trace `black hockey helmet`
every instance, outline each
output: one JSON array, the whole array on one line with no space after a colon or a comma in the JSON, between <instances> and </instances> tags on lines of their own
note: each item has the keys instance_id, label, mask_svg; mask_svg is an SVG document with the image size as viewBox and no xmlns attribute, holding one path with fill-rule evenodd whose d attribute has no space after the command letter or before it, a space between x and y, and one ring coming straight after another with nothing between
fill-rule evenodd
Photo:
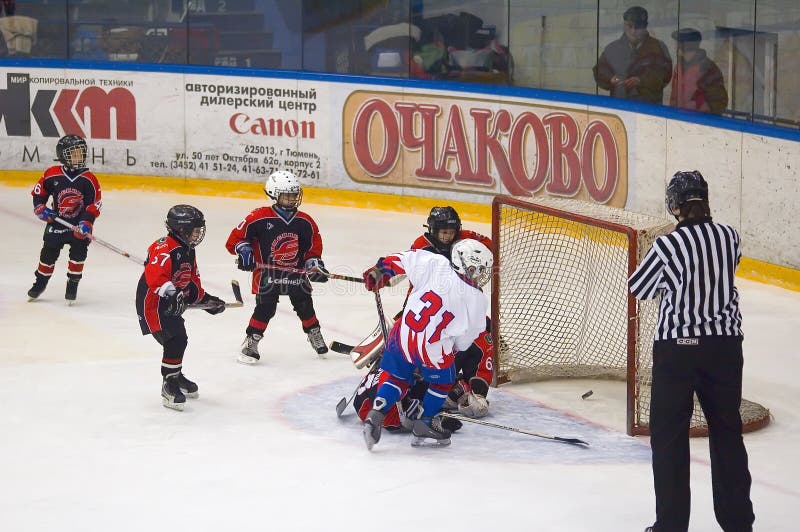
<instances>
[{"instance_id":1,"label":"black hockey helmet","mask_svg":"<svg viewBox=\"0 0 800 532\"><path fill-rule=\"evenodd\" d=\"M72 170L77 170L86 168L87 144L85 140L78 135L72 134L67 134L58 141L56 148L56 161L60 162L66 168Z\"/></svg>"},{"instance_id":2,"label":"black hockey helmet","mask_svg":"<svg viewBox=\"0 0 800 532\"><path fill-rule=\"evenodd\" d=\"M675 173L668 184L666 191L666 209L672 215L676 209L680 209L690 201L697 201L708 202L708 185L700 172L696 170L691 171L680 171Z\"/></svg>"},{"instance_id":3,"label":"black hockey helmet","mask_svg":"<svg viewBox=\"0 0 800 532\"><path fill-rule=\"evenodd\" d=\"M173 206L168 212L165 224L170 235L191 248L193 248L202 242L206 231L205 220L202 212L198 209L190 205L181 204ZM195 235L194 230L200 228L199 234Z\"/></svg>"},{"instance_id":4,"label":"black hockey helmet","mask_svg":"<svg viewBox=\"0 0 800 532\"><path fill-rule=\"evenodd\" d=\"M461 221L458 214L454 208L450 206L440 207L437 206L432 208L427 219L427 224L423 226L428 228L428 235L438 249L448 252L450 247L457 237L461 229ZM441 242L438 237L438 231L443 229L453 229L457 232L452 242L445 243Z\"/></svg>"}]
</instances>

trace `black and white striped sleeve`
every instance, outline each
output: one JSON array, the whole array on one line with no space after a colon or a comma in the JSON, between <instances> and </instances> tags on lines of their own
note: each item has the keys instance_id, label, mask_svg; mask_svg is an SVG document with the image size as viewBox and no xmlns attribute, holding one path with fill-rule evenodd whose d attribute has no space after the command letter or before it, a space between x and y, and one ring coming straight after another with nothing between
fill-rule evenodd
<instances>
[{"instance_id":1,"label":"black and white striped sleeve","mask_svg":"<svg viewBox=\"0 0 800 532\"><path fill-rule=\"evenodd\" d=\"M628 280L629 289L636 299L653 299L658 295L658 291L660 287L665 266L662 256L657 246L658 239L648 252L643 260Z\"/></svg>"}]
</instances>

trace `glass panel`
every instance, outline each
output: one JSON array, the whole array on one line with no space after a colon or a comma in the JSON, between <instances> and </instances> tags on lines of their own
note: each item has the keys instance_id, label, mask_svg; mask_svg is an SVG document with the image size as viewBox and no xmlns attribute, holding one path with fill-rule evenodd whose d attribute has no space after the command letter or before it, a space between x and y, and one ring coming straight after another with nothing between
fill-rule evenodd
<instances>
[{"instance_id":1,"label":"glass panel","mask_svg":"<svg viewBox=\"0 0 800 532\"><path fill-rule=\"evenodd\" d=\"M598 93L642 103L661 104L668 102L667 94L672 74L674 53L670 51L673 47L670 38L671 32L675 30L678 1L657 2L643 2L634 6L615 0L600 0L598 17L599 27L598 33L599 57L592 71L598 87Z\"/></svg>"},{"instance_id":2,"label":"glass panel","mask_svg":"<svg viewBox=\"0 0 800 532\"><path fill-rule=\"evenodd\" d=\"M800 5L796 0L759 0L757 4L756 22L757 53L755 61L756 83L754 105L756 119L785 126L800 127Z\"/></svg>"},{"instance_id":3,"label":"glass panel","mask_svg":"<svg viewBox=\"0 0 800 532\"><path fill-rule=\"evenodd\" d=\"M120 61L133 62L150 61L151 58L144 55L145 36L153 16L154 3L131 0L103 1L79 1L71 0L69 4L70 23L69 32L69 57L74 59Z\"/></svg>"},{"instance_id":4,"label":"glass panel","mask_svg":"<svg viewBox=\"0 0 800 532\"><path fill-rule=\"evenodd\" d=\"M521 86L595 94L596 88L592 75L592 69L597 58L597 0L583 0L567 3L560 0L543 0L539 1L511 0L510 15L510 40L514 62L513 84Z\"/></svg>"},{"instance_id":5,"label":"glass panel","mask_svg":"<svg viewBox=\"0 0 800 532\"><path fill-rule=\"evenodd\" d=\"M509 51L509 2L505 0L415 0L412 4L412 23L413 33L412 46L411 76L424 79L442 79L466 82L509 84L513 79L514 62Z\"/></svg>"},{"instance_id":6,"label":"glass panel","mask_svg":"<svg viewBox=\"0 0 800 532\"><path fill-rule=\"evenodd\" d=\"M327 0L303 0L303 30L304 38L303 69L308 70L340 73L402 77L409 77L409 52L416 33L409 24L409 0L341 0L334 2Z\"/></svg>"},{"instance_id":7,"label":"glass panel","mask_svg":"<svg viewBox=\"0 0 800 532\"><path fill-rule=\"evenodd\" d=\"M190 4L188 38L189 43L188 58L189 64L208 64L222 66L282 69L301 69L301 4L295 0L193 0Z\"/></svg>"},{"instance_id":8,"label":"glass panel","mask_svg":"<svg viewBox=\"0 0 800 532\"><path fill-rule=\"evenodd\" d=\"M5 16L0 17L0 56L43 58L67 58L67 18L68 10L66 0L56 1L36 0L21 2L1 2L0 9Z\"/></svg>"},{"instance_id":9,"label":"glass panel","mask_svg":"<svg viewBox=\"0 0 800 532\"><path fill-rule=\"evenodd\" d=\"M689 110L734 116L747 116L752 112L754 40L754 13L752 0L684 0L680 5L678 28L671 35L671 48L676 58L676 65L669 102L672 106Z\"/></svg>"}]
</instances>

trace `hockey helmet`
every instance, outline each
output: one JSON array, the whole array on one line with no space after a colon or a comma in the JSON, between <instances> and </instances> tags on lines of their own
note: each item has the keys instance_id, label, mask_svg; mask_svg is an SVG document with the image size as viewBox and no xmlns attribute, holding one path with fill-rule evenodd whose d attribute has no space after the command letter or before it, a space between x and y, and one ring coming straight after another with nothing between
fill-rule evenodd
<instances>
[{"instance_id":1,"label":"hockey helmet","mask_svg":"<svg viewBox=\"0 0 800 532\"><path fill-rule=\"evenodd\" d=\"M473 239L461 239L452 246L451 259L452 266L457 273L470 283L480 287L486 284L491 278L493 263L493 256L491 250L482 243Z\"/></svg>"},{"instance_id":2,"label":"hockey helmet","mask_svg":"<svg viewBox=\"0 0 800 532\"><path fill-rule=\"evenodd\" d=\"M675 173L668 184L666 191L666 207L668 212L674 215L675 211L680 209L690 201L699 201L708 202L708 185L700 172L696 170L691 171L680 171Z\"/></svg>"},{"instance_id":3,"label":"hockey helmet","mask_svg":"<svg viewBox=\"0 0 800 532\"><path fill-rule=\"evenodd\" d=\"M191 248L195 247L202 242L205 235L206 229L205 221L203 213L198 209L190 205L181 204L173 206L168 212L165 224L170 235Z\"/></svg>"},{"instance_id":4,"label":"hockey helmet","mask_svg":"<svg viewBox=\"0 0 800 532\"><path fill-rule=\"evenodd\" d=\"M456 231L452 239L456 239L461 229L461 221L458 214L454 208L450 206L440 207L437 206L432 208L427 219L427 224L423 226L428 228L428 234L432 239L435 246L445 251L448 246L452 244L452 240L448 242L442 242L439 238L439 231L445 229L452 229Z\"/></svg>"},{"instance_id":5,"label":"hockey helmet","mask_svg":"<svg viewBox=\"0 0 800 532\"><path fill-rule=\"evenodd\" d=\"M267 178L264 189L267 196L274 201L277 206L286 210L297 210L302 201L302 188L297 178L292 172L286 171L278 171L273 173ZM284 195L291 195L285 199L280 197ZM294 198L290 197L295 194Z\"/></svg>"},{"instance_id":6,"label":"hockey helmet","mask_svg":"<svg viewBox=\"0 0 800 532\"><path fill-rule=\"evenodd\" d=\"M67 134L58 141L56 148L56 161L60 162L66 168L72 170L78 170L86 168L87 144L83 138L74 134Z\"/></svg>"}]
</instances>

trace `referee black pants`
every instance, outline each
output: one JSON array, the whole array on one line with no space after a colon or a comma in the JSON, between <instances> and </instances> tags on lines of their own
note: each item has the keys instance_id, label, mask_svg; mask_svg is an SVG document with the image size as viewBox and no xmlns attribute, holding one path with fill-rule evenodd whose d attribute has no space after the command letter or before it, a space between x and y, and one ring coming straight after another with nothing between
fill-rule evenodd
<instances>
[{"instance_id":1,"label":"referee black pants","mask_svg":"<svg viewBox=\"0 0 800 532\"><path fill-rule=\"evenodd\" d=\"M742 423L740 413L743 359L741 337L702 337L691 339L675 340L659 340L654 343L652 395L650 409L650 423L653 471L656 500L655 532L684 532L688 530L690 511L690 465L689 424L693 409L693 393L696 393L708 423L713 496L715 516L722 529L727 532L751 532L754 516L750 494L751 478L748 468L748 458L742 437Z\"/></svg>"}]
</instances>

